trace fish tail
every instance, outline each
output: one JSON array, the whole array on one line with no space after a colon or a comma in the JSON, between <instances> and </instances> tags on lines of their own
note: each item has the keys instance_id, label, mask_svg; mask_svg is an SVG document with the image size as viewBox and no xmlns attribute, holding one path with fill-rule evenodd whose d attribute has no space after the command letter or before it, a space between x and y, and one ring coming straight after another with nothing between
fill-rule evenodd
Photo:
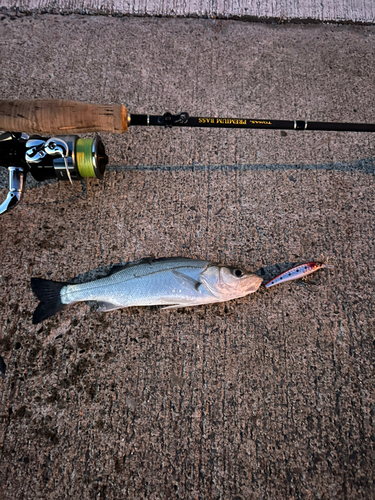
<instances>
[{"instance_id":1,"label":"fish tail","mask_svg":"<svg viewBox=\"0 0 375 500\"><path fill-rule=\"evenodd\" d=\"M63 287L67 285L67 283L61 282L56 282L51 280L47 280L39 278L31 278L31 287L34 293L40 302L35 311L33 317L33 324L37 324L41 322L65 308L68 304L62 304L60 296L60 292Z\"/></svg>"}]
</instances>

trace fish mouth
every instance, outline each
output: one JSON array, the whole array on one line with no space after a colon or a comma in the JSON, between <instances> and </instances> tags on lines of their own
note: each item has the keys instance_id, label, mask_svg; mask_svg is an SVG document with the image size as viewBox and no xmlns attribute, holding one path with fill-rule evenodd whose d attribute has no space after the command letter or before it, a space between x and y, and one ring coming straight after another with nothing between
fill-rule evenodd
<instances>
[{"instance_id":1,"label":"fish mouth","mask_svg":"<svg viewBox=\"0 0 375 500\"><path fill-rule=\"evenodd\" d=\"M261 285L264 279L258 276L254 276L246 288L246 292L249 293L253 293L257 291Z\"/></svg>"}]
</instances>

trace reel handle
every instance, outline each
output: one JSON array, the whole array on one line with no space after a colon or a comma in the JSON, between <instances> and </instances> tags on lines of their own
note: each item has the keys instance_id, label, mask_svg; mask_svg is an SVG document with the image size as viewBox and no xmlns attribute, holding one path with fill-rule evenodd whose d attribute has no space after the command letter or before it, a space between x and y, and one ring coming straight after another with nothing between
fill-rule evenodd
<instances>
[{"instance_id":1,"label":"reel handle","mask_svg":"<svg viewBox=\"0 0 375 500\"><path fill-rule=\"evenodd\" d=\"M21 200L23 195L24 187L24 178L25 176L23 168L10 166L8 167L9 177L9 191L7 196L3 203L0 206L0 215L8 211L16 206Z\"/></svg>"},{"instance_id":2,"label":"reel handle","mask_svg":"<svg viewBox=\"0 0 375 500\"><path fill-rule=\"evenodd\" d=\"M0 130L9 131L21 131L34 134L73 134L91 132L123 133L127 130L129 118L126 108L120 104L102 105L65 100L49 99L38 99L34 100L0 100Z\"/></svg>"}]
</instances>

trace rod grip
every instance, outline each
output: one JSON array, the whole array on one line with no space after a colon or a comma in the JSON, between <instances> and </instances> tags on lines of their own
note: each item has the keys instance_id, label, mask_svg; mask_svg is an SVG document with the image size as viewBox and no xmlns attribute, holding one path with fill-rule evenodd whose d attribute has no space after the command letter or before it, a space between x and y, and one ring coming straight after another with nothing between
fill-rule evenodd
<instances>
[{"instance_id":1,"label":"rod grip","mask_svg":"<svg viewBox=\"0 0 375 500\"><path fill-rule=\"evenodd\" d=\"M45 99L37 99L33 100L0 100L0 130L15 132L19 132L43 134L73 134L91 132L99 132L122 133L126 131L128 124L126 108L120 104L108 105L102 105L65 100Z\"/></svg>"}]
</instances>

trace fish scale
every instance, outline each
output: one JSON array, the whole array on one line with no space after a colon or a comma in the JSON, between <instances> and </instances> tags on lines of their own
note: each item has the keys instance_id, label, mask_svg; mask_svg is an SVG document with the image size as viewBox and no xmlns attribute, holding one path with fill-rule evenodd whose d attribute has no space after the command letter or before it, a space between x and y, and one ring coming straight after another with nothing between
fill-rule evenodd
<instances>
[{"instance_id":1,"label":"fish scale","mask_svg":"<svg viewBox=\"0 0 375 500\"><path fill-rule=\"evenodd\" d=\"M187 282L177 278L175 274L171 273L171 269L164 266L154 266L159 268L154 269L148 263L137 269L127 268L112 275L93 282L75 285L68 285L61 290L61 301L65 304L81 301L95 301L109 303L123 307L145 305L166 305L179 302L190 302L193 297L193 289L191 282ZM188 266L178 263L173 269L197 282L202 269L209 264L205 261L199 261L199 266ZM204 295L201 290L197 289L194 297L215 298L208 290ZM106 310L103 305L100 310Z\"/></svg>"}]
</instances>

